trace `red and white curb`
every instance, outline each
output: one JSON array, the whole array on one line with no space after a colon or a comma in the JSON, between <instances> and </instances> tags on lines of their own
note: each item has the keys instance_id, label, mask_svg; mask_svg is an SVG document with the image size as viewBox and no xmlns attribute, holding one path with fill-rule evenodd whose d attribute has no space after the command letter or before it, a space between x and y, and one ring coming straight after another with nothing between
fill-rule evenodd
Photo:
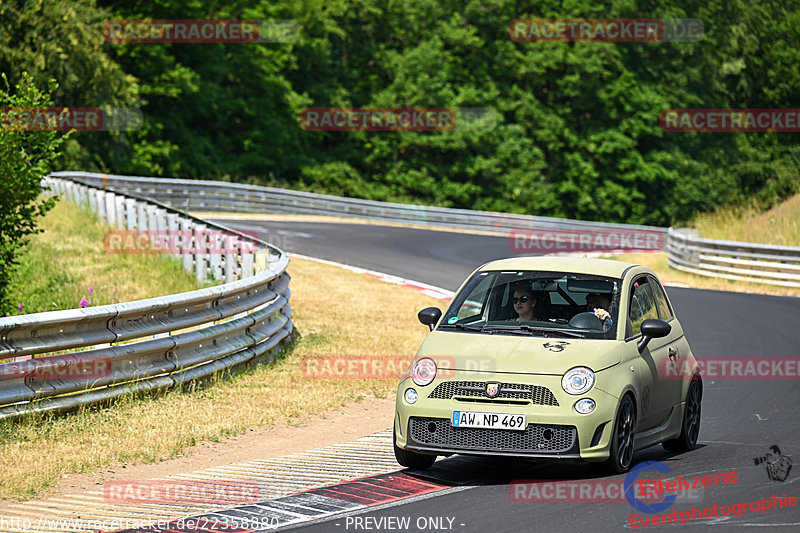
<instances>
[{"instance_id":1,"label":"red and white curb","mask_svg":"<svg viewBox=\"0 0 800 533\"><path fill-rule=\"evenodd\" d=\"M143 528L122 530L118 533L253 533L273 530L280 527L302 523L338 514L391 503L452 488L451 485L420 478L401 472L370 476L322 487L291 495L188 517Z\"/></svg>"}]
</instances>

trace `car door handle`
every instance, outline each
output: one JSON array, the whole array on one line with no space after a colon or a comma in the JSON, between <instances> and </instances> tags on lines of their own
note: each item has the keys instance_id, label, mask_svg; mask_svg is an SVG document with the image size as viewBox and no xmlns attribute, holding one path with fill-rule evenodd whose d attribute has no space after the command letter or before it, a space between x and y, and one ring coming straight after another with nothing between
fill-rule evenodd
<instances>
[{"instance_id":1,"label":"car door handle","mask_svg":"<svg viewBox=\"0 0 800 533\"><path fill-rule=\"evenodd\" d=\"M668 353L669 357L672 358L676 357L678 354L678 350L674 348L669 348Z\"/></svg>"}]
</instances>

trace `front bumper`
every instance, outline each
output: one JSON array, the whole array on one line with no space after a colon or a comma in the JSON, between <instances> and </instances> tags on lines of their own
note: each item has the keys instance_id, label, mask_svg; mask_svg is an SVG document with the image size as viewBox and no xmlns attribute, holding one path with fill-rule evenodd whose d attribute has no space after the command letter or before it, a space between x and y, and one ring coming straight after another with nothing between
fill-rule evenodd
<instances>
[{"instance_id":1,"label":"front bumper","mask_svg":"<svg viewBox=\"0 0 800 533\"><path fill-rule=\"evenodd\" d=\"M576 427L572 426L564 426L528 424L525 431L514 431L498 429L464 428L452 427L449 419L417 417L411 416L409 420L406 445L404 449L425 452L460 453L470 453L484 455L507 455L514 456L523 455L531 457L555 457L565 459L580 459Z\"/></svg>"},{"instance_id":2,"label":"front bumper","mask_svg":"<svg viewBox=\"0 0 800 533\"><path fill-rule=\"evenodd\" d=\"M561 376L468 372L458 372L444 380L437 379L428 386L419 387L410 379L403 380L398 387L395 422L396 444L400 448L420 453L518 456L552 459L598 461L606 459L609 455L613 421L619 400L596 386L585 395L571 396L561 389ZM527 424L525 431L498 429L452 427L451 419L454 411L479 411L506 414L526 414ZM470 390L457 390L487 382L501 382L501 390L513 390L516 392L502 393L494 400ZM592 398L597 406L592 413L583 416L574 410L574 404L581 398ZM417 389L418 399L412 406L404 400L405 390L411 387ZM531 394L521 394L515 391L530 388Z\"/></svg>"}]
</instances>

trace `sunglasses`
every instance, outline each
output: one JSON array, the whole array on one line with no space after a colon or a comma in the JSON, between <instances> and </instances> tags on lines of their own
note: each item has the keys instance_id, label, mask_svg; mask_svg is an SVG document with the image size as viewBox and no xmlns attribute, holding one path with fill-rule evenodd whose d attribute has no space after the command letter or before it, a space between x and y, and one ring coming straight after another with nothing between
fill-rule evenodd
<instances>
[{"instance_id":1,"label":"sunglasses","mask_svg":"<svg viewBox=\"0 0 800 533\"><path fill-rule=\"evenodd\" d=\"M516 298L518 297L516 297L512 298L513 302L513 304L522 303L528 302L529 296L527 295L524 296Z\"/></svg>"}]
</instances>

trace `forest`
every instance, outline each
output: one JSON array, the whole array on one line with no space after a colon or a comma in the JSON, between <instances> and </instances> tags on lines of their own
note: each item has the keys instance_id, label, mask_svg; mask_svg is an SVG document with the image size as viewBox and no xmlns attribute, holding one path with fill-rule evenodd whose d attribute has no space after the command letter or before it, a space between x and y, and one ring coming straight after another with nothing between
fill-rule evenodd
<instances>
[{"instance_id":1,"label":"forest","mask_svg":"<svg viewBox=\"0 0 800 533\"><path fill-rule=\"evenodd\" d=\"M797 1L691 0L622 0L600 4L583 0L526 2L507 0L258 0L204 1L14 0L0 2L0 72L7 75L10 93L26 71L40 89L54 81L53 106L124 110L142 118L135 128L74 132L64 140L53 170L82 170L134 175L234 181L388 201L662 226L678 224L719 205L755 202L768 206L800 189L800 135L795 131L741 132L670 131L659 122L665 109L800 109L800 12ZM510 24L517 19L693 19L703 27L696 39L620 42L532 39L530 30L514 36ZM131 42L124 40L124 20L273 20L271 37L245 42ZM456 127L396 131L314 129L303 121L310 109L453 109Z\"/></svg>"}]
</instances>

